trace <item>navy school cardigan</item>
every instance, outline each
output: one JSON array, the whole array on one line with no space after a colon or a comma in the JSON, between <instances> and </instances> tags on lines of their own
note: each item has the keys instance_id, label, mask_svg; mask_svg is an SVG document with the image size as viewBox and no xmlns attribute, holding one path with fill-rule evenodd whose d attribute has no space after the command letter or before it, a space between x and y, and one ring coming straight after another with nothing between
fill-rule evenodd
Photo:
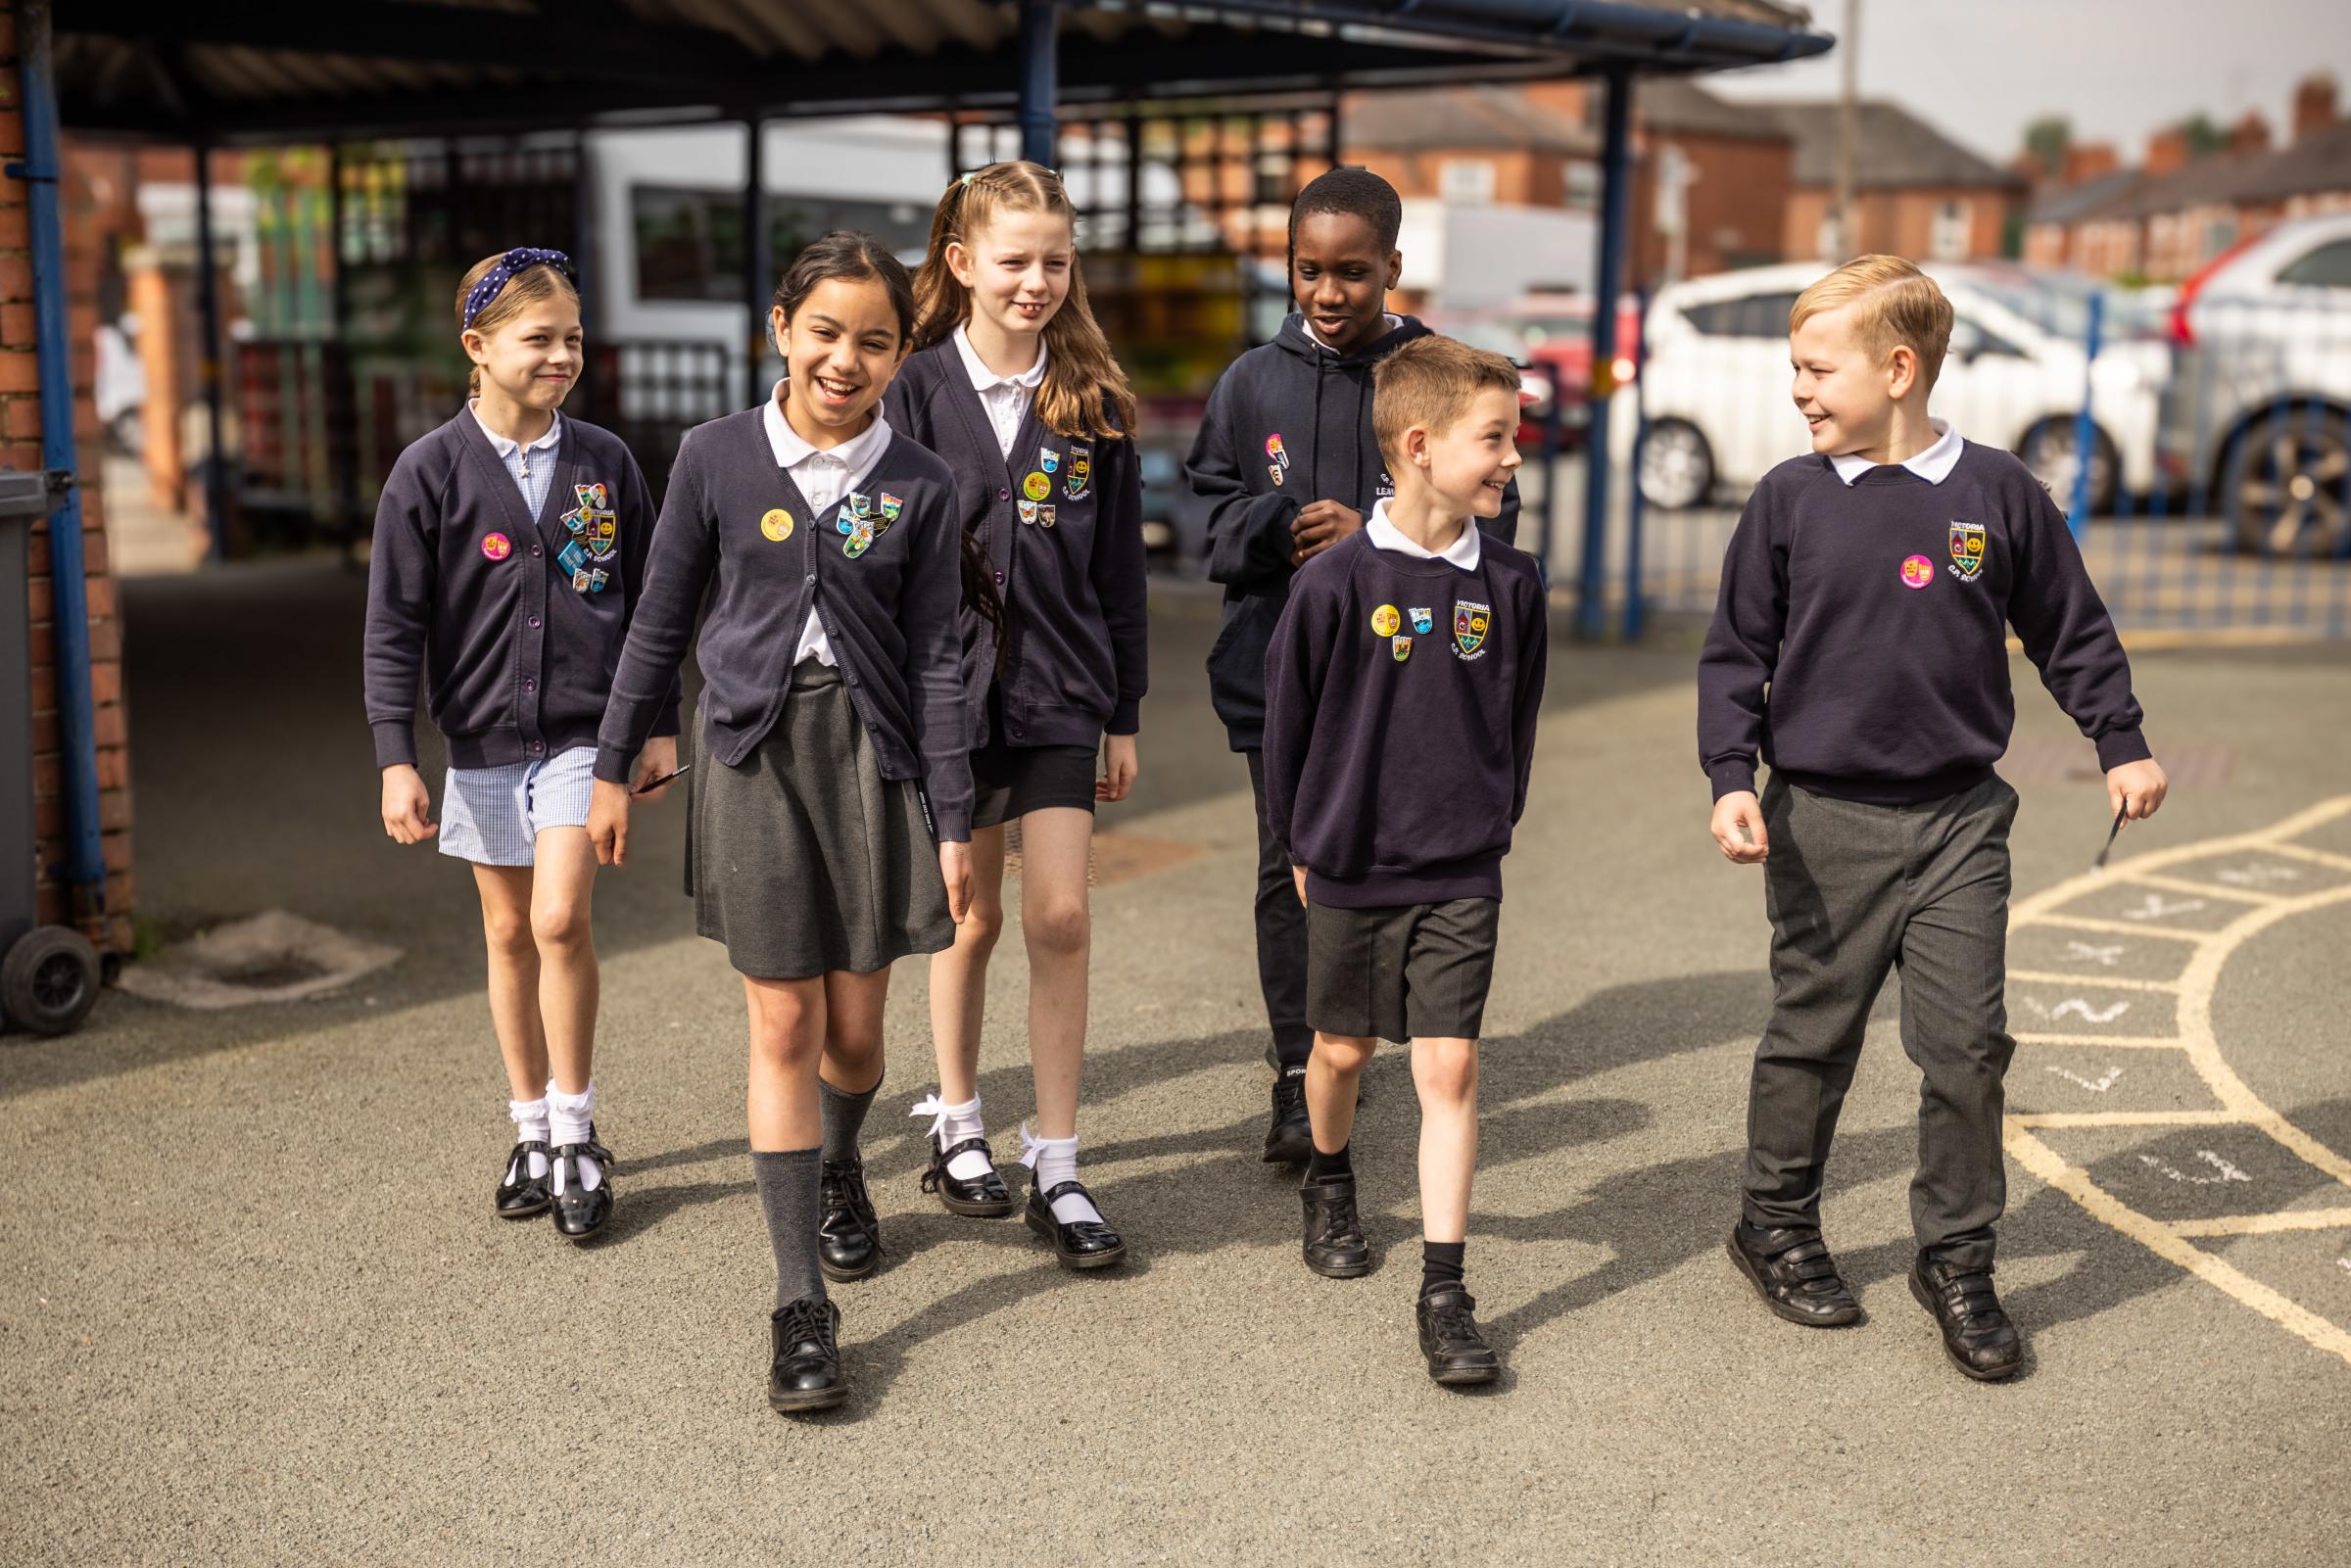
<instances>
[{"instance_id":1,"label":"navy school cardigan","mask_svg":"<svg viewBox=\"0 0 2351 1568\"><path fill-rule=\"evenodd\" d=\"M1135 735L1148 681L1146 554L1142 539L1139 466L1131 438L1101 440L1061 435L1041 425L1033 400L1008 455L999 451L991 423L951 338L910 356L885 396L891 426L942 455L954 472L959 523L981 543L1007 612L1004 669L994 679L1009 745L1096 745L1102 734ZM988 700L995 646L992 631L967 608L962 618L963 671L971 716L970 743L976 750L989 741Z\"/></svg>"},{"instance_id":2,"label":"navy school cardigan","mask_svg":"<svg viewBox=\"0 0 2351 1568\"><path fill-rule=\"evenodd\" d=\"M696 652L704 681L702 752L729 766L739 765L769 733L784 709L802 625L814 607L886 778L922 780L940 840L968 841L973 802L957 620L961 576L953 477L939 457L896 432L859 491L817 517L773 453L759 406L698 425L682 442L654 538L642 605L633 622L601 728L596 777L617 784L657 719L707 592L709 601Z\"/></svg>"},{"instance_id":3,"label":"navy school cardigan","mask_svg":"<svg viewBox=\"0 0 2351 1568\"><path fill-rule=\"evenodd\" d=\"M474 769L533 761L595 742L630 621L641 603L654 514L640 468L617 436L582 420L564 418L553 479L540 517L530 517L520 492L471 411L461 406L456 416L404 451L384 484L374 524L363 648L363 692L379 768L415 763L414 709L420 675L452 767ZM656 695L646 718L648 736L677 732L679 689L674 678ZM574 589L574 559L592 574L589 593Z\"/></svg>"}]
</instances>

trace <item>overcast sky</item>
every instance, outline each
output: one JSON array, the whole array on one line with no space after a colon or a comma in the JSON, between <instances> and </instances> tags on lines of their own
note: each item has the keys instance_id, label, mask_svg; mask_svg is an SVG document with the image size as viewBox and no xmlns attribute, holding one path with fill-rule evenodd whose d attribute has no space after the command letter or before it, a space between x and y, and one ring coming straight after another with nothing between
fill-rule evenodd
<instances>
[{"instance_id":1,"label":"overcast sky","mask_svg":"<svg viewBox=\"0 0 2351 1568\"><path fill-rule=\"evenodd\" d=\"M2332 71L2345 108L2351 110L2351 0L1861 0L1859 84L1864 97L1895 99L1986 157L2001 163L2021 147L2024 126L2046 113L2070 118L2077 141L2112 140L2135 163L2151 131L2202 110L2224 125L2249 110L2261 111L2283 141L2294 82L2315 71ZM1840 89L1842 43L1819 60L1704 77L1708 86L1727 97L1832 98ZM1809 0L1815 28L1837 35L1845 30L1846 0Z\"/></svg>"}]
</instances>

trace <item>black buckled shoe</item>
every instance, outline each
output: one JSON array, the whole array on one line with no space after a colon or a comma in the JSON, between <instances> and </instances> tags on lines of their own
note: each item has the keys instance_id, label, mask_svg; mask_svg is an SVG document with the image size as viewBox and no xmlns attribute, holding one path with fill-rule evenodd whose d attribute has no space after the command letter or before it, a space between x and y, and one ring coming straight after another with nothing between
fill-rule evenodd
<instances>
[{"instance_id":1,"label":"black buckled shoe","mask_svg":"<svg viewBox=\"0 0 2351 1568\"><path fill-rule=\"evenodd\" d=\"M984 1138L973 1137L944 1148L932 1139L932 1159L920 1182L922 1192L936 1193L941 1203L951 1213L975 1217L1000 1217L1013 1212L1014 1201L993 1164L992 1153ZM947 1164L959 1155L975 1149L990 1162L987 1169L979 1177L968 1180L948 1174Z\"/></svg>"},{"instance_id":2,"label":"black buckled shoe","mask_svg":"<svg viewBox=\"0 0 2351 1568\"><path fill-rule=\"evenodd\" d=\"M818 1236L819 1266L827 1279L843 1283L869 1276L879 1268L883 1250L877 1213L868 1193L861 1159L840 1162L823 1161L821 1167L822 1215Z\"/></svg>"},{"instance_id":3,"label":"black buckled shoe","mask_svg":"<svg viewBox=\"0 0 2351 1568\"><path fill-rule=\"evenodd\" d=\"M575 1242L587 1241L608 1222L615 1205L613 1176L614 1163L609 1151L594 1139L592 1126L589 1141L557 1147L552 1153L551 1179L555 1167L568 1164L562 1190L552 1195L553 1223L559 1234ZM601 1170L599 1185L591 1191L583 1186L578 1162L583 1155L597 1161Z\"/></svg>"},{"instance_id":4,"label":"black buckled shoe","mask_svg":"<svg viewBox=\"0 0 2351 1568\"><path fill-rule=\"evenodd\" d=\"M1476 1385L1494 1381L1502 1371L1502 1358L1485 1341L1473 1315L1475 1302L1461 1285L1449 1285L1417 1297L1415 1309L1419 1342L1432 1381L1449 1386Z\"/></svg>"},{"instance_id":5,"label":"black buckled shoe","mask_svg":"<svg viewBox=\"0 0 2351 1568\"><path fill-rule=\"evenodd\" d=\"M1911 1293L1937 1320L1947 1357L1965 1376L1980 1381L1999 1381L2015 1375L2023 1363L2023 1344L2018 1332L1998 1302L1989 1268L1971 1269L1948 1263L1921 1253L1908 1275Z\"/></svg>"},{"instance_id":6,"label":"black buckled shoe","mask_svg":"<svg viewBox=\"0 0 2351 1568\"><path fill-rule=\"evenodd\" d=\"M1312 1135L1304 1089L1305 1068L1297 1066L1278 1069L1271 1091L1271 1114L1262 1158L1264 1162L1303 1165L1312 1154Z\"/></svg>"},{"instance_id":7,"label":"black buckled shoe","mask_svg":"<svg viewBox=\"0 0 2351 1568\"><path fill-rule=\"evenodd\" d=\"M1356 1204L1357 1186L1352 1175L1302 1183L1301 1194L1304 1212L1303 1258L1310 1270L1328 1278L1355 1278L1367 1273L1371 1262L1369 1247L1359 1222Z\"/></svg>"},{"instance_id":8,"label":"black buckled shoe","mask_svg":"<svg viewBox=\"0 0 2351 1568\"><path fill-rule=\"evenodd\" d=\"M1753 1285L1766 1306L1777 1317L1809 1327L1847 1326L1859 1320L1862 1308L1842 1277L1817 1230L1804 1227L1756 1228L1743 1220L1735 1226L1726 1247L1733 1261Z\"/></svg>"},{"instance_id":9,"label":"black buckled shoe","mask_svg":"<svg viewBox=\"0 0 2351 1568\"><path fill-rule=\"evenodd\" d=\"M552 1165L536 1177L529 1173L529 1157L535 1153L543 1159L550 1157L549 1144L543 1140L524 1140L515 1144L494 1199L495 1212L502 1218L516 1219L534 1216L544 1212L552 1203L551 1185Z\"/></svg>"},{"instance_id":10,"label":"black buckled shoe","mask_svg":"<svg viewBox=\"0 0 2351 1568\"><path fill-rule=\"evenodd\" d=\"M838 1406L849 1396L849 1386L841 1368L838 1345L840 1310L832 1302L802 1298L771 1313L772 1357L768 1380L768 1402L773 1409L787 1414Z\"/></svg>"},{"instance_id":11,"label":"black buckled shoe","mask_svg":"<svg viewBox=\"0 0 2351 1568\"><path fill-rule=\"evenodd\" d=\"M1076 1271L1105 1267L1118 1263L1126 1255L1126 1244L1107 1220L1064 1222L1055 1217L1050 1205L1061 1196L1074 1193L1083 1197L1100 1212L1100 1207L1081 1183L1072 1178L1046 1190L1032 1184L1024 1216L1027 1227L1052 1246L1059 1263Z\"/></svg>"}]
</instances>

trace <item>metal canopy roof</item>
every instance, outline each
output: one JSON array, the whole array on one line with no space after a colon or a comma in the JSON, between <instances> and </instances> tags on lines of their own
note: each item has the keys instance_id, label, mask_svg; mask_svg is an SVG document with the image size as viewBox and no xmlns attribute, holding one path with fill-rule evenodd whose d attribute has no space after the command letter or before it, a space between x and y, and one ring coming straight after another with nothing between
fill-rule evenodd
<instances>
[{"instance_id":1,"label":"metal canopy roof","mask_svg":"<svg viewBox=\"0 0 2351 1568\"><path fill-rule=\"evenodd\" d=\"M315 136L524 128L888 111L1010 109L1020 77L1019 6L1008 0L78 0L55 13L63 120L75 131L252 142ZM1676 8L1568 0L1054 0L1062 14L1059 97L1063 104L1249 97L1301 90L1559 76L1606 71L1690 72L1801 58L1832 47L1799 8L1767 0L1699 0Z\"/></svg>"}]
</instances>

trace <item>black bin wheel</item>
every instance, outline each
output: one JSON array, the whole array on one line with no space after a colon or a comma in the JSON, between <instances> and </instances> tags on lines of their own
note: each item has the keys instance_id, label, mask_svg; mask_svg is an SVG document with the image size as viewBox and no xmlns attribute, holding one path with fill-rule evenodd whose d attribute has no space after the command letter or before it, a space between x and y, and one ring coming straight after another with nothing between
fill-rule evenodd
<instances>
[{"instance_id":1,"label":"black bin wheel","mask_svg":"<svg viewBox=\"0 0 2351 1568\"><path fill-rule=\"evenodd\" d=\"M0 1011L12 1024L45 1035L64 1035L78 1027L96 1004L101 984L100 959L94 945L77 931L64 927L45 926L29 930L0 957Z\"/></svg>"}]
</instances>

